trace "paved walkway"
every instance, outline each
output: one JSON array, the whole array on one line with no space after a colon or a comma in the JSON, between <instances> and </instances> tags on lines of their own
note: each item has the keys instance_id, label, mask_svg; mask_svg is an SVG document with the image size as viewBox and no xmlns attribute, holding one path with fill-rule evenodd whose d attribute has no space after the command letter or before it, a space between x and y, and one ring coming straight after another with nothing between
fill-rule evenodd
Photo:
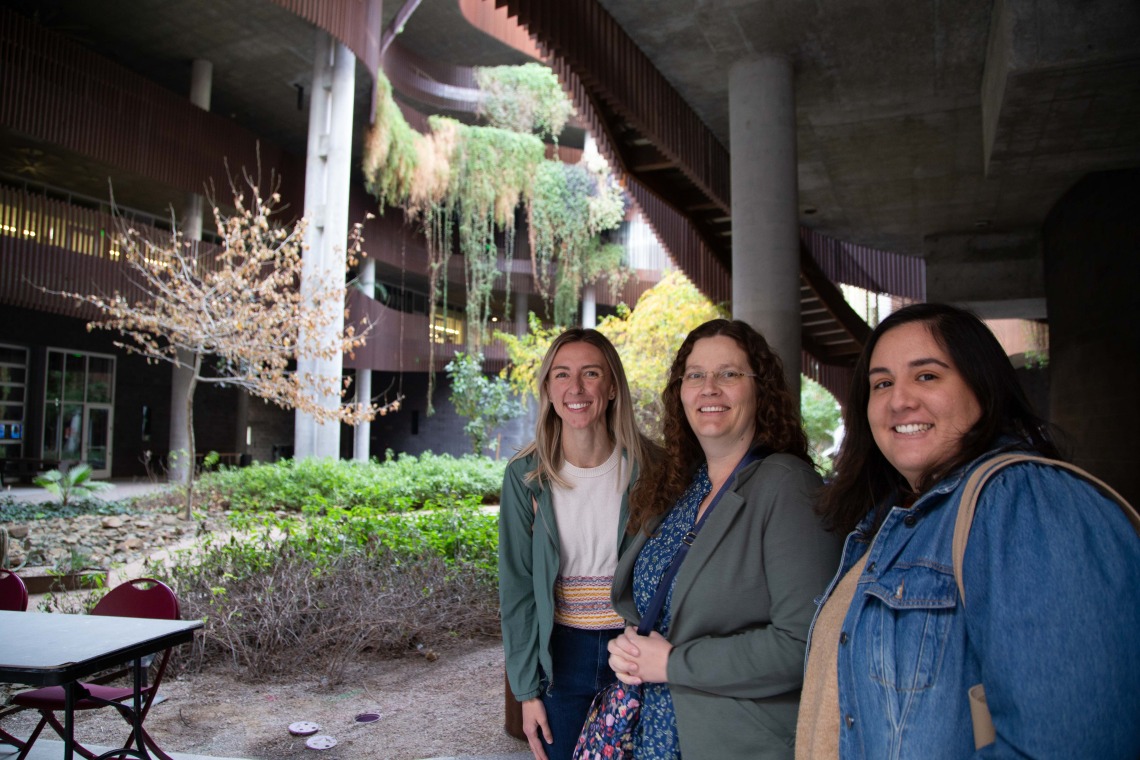
<instances>
[{"instance_id":1,"label":"paved walkway","mask_svg":"<svg viewBox=\"0 0 1140 760\"><path fill-rule=\"evenodd\" d=\"M144 495L168 488L174 487L163 481L156 482L148 480L130 479L99 481L110 483L113 487L109 490L99 494L99 498L112 501L131 497ZM38 503L57 500L58 498L43 488L33 485L20 484L5 487L0 493L21 502Z\"/></svg>"}]
</instances>

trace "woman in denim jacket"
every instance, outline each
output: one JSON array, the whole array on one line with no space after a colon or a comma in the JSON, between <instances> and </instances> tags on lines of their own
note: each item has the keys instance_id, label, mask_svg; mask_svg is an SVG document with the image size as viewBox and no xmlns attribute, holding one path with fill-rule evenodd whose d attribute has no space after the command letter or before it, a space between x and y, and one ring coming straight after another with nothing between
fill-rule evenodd
<instances>
[{"instance_id":1,"label":"woman in denim jacket","mask_svg":"<svg viewBox=\"0 0 1140 760\"><path fill-rule=\"evenodd\" d=\"M1057 758L1140 758L1140 541L1119 507L1082 479L1052 466L1024 463L1003 468L982 491L964 562L963 577L969 606L960 600L950 557L955 518L964 483L976 466L1000 450L1058 456L1043 422L1033 412L1002 349L987 327L973 315L949 306L922 303L893 313L874 331L858 363L845 417L847 436L836 464L837 474L822 498L820 510L834 528L848 534L839 572L830 585L813 622L797 736L797 758ZM975 751L967 690L983 682L997 741Z\"/></svg>"}]
</instances>

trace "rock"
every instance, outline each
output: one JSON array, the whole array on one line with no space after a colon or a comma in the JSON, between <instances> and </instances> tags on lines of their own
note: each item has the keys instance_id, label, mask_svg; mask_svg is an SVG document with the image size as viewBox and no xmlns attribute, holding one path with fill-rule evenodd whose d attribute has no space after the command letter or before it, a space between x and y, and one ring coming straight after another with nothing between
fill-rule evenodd
<instances>
[{"instance_id":1,"label":"rock","mask_svg":"<svg viewBox=\"0 0 1140 760\"><path fill-rule=\"evenodd\" d=\"M108 567L112 564L124 564L140 559L151 551L179 542L199 531L207 534L220 524L219 512L208 512L204 528L199 521L185 522L167 513L110 516L82 515L74 517L33 520L25 524L9 526L9 561L12 566L23 564L52 566L69 565L78 560L91 567ZM11 531L13 527L21 528L17 535Z\"/></svg>"},{"instance_id":2,"label":"rock","mask_svg":"<svg viewBox=\"0 0 1140 760\"><path fill-rule=\"evenodd\" d=\"M144 542L140 539L136 537L131 537L116 546L116 551L131 552L136 552L144 546Z\"/></svg>"},{"instance_id":3,"label":"rock","mask_svg":"<svg viewBox=\"0 0 1140 760\"><path fill-rule=\"evenodd\" d=\"M7 527L10 540L11 539L23 539L27 537L29 533L29 526L26 524L13 524L8 526Z\"/></svg>"}]
</instances>

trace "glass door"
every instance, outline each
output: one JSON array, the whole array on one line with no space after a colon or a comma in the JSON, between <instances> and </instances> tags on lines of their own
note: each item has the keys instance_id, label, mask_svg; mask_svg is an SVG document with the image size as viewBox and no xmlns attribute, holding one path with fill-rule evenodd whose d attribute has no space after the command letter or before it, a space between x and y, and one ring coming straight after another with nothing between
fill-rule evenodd
<instances>
[{"instance_id":1,"label":"glass door","mask_svg":"<svg viewBox=\"0 0 1140 760\"><path fill-rule=\"evenodd\" d=\"M84 427L85 434L83 440L82 460L91 465L94 477L110 477L110 460L111 442L110 437L112 413L112 408L108 405L89 404L86 408Z\"/></svg>"},{"instance_id":2,"label":"glass door","mask_svg":"<svg viewBox=\"0 0 1140 760\"><path fill-rule=\"evenodd\" d=\"M58 461L64 466L84 461L91 465L94 477L109 477L111 466L111 436L113 417L113 396L115 369L115 357L49 348L45 388L43 458Z\"/></svg>"}]
</instances>

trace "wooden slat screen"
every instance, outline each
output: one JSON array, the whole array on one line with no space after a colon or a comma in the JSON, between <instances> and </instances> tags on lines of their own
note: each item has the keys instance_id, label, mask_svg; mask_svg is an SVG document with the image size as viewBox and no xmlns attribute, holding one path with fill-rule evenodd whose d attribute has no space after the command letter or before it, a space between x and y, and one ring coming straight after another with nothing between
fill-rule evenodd
<instances>
[{"instance_id":1,"label":"wooden slat screen","mask_svg":"<svg viewBox=\"0 0 1140 760\"><path fill-rule=\"evenodd\" d=\"M86 49L67 38L35 24L7 8L0 8L0 102L0 128L41 140L115 168L116 172L133 174L188 193L200 193L210 183L219 188L229 187L223 156L233 171L258 166L258 155L265 176L272 170L283 179L282 196L294 209L303 207L304 161L263 140L247 130L220 115L203 111L188 100Z\"/></svg>"}]
</instances>

